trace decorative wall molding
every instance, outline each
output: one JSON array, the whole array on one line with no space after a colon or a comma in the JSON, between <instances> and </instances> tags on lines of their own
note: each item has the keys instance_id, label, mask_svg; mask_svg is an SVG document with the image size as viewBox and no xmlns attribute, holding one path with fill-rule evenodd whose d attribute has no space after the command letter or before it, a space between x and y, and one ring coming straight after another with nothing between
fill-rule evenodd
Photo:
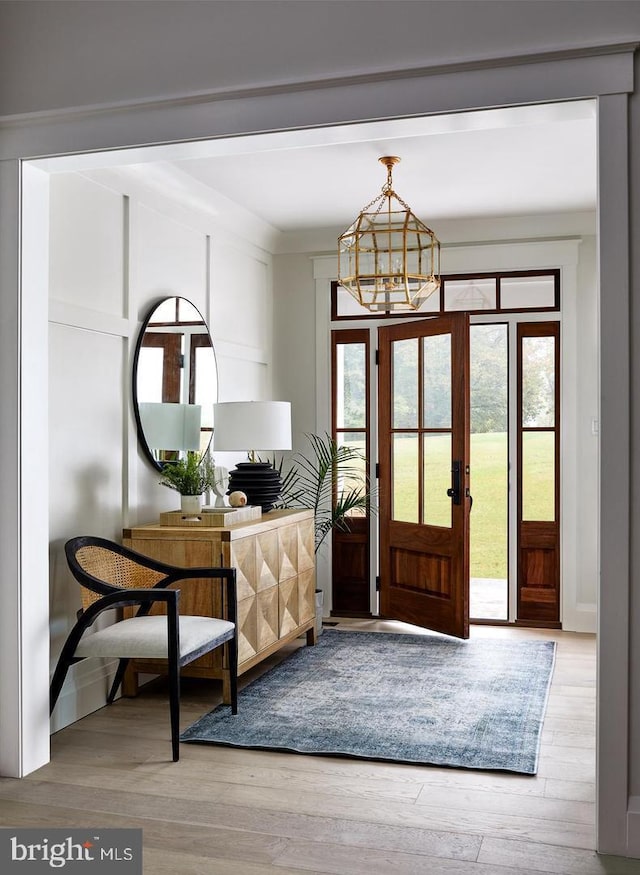
<instances>
[{"instance_id":1,"label":"decorative wall molding","mask_svg":"<svg viewBox=\"0 0 640 875\"><path fill-rule=\"evenodd\" d=\"M173 107L194 106L224 101L262 98L305 91L344 88L425 78L495 69L527 67L531 65L552 65L557 62L586 61L603 62L607 59L625 58L636 50L638 43L633 40L606 44L588 44L580 46L569 46L552 50L515 53L511 55L489 55L445 63L399 68L373 69L352 75L311 77L304 80L282 77L279 81L257 86L209 89L187 95L156 99L152 98L139 100L8 115L0 116L0 128L51 121L66 122L80 117L89 118L125 110L139 112L145 109L160 107L166 109ZM606 68L611 80L609 93L633 90L633 79L627 65L609 63Z\"/></svg>"},{"instance_id":2,"label":"decorative wall molding","mask_svg":"<svg viewBox=\"0 0 640 875\"><path fill-rule=\"evenodd\" d=\"M224 196L190 176L171 162L158 160L155 156L156 149L147 149L145 159L132 166L101 167L81 171L81 175L95 183L133 198L198 232L214 236L217 240L244 250L252 250L256 256L275 251L282 233L252 213L235 204Z\"/></svg>"},{"instance_id":3,"label":"decorative wall molding","mask_svg":"<svg viewBox=\"0 0 640 875\"><path fill-rule=\"evenodd\" d=\"M579 248L582 238L572 236L560 238L552 238L542 237L535 240L487 241L481 243L446 245L442 246L441 264L443 268L442 273L456 273L470 270L485 271L496 271L514 269L544 269L561 266L577 265L579 258ZM336 280L338 267L337 254L312 256L314 279L325 279Z\"/></svg>"},{"instance_id":4,"label":"decorative wall molding","mask_svg":"<svg viewBox=\"0 0 640 875\"><path fill-rule=\"evenodd\" d=\"M238 360L255 362L267 365L270 361L270 356L269 351L265 348L261 348L230 342L223 340L214 338L216 355Z\"/></svg>"},{"instance_id":5,"label":"decorative wall molding","mask_svg":"<svg viewBox=\"0 0 640 875\"><path fill-rule=\"evenodd\" d=\"M94 309L81 307L71 303L54 299L49 299L49 321L55 323L66 325L90 331L114 335L127 338L132 336L137 327L137 322L132 324L128 319Z\"/></svg>"},{"instance_id":6,"label":"decorative wall molding","mask_svg":"<svg viewBox=\"0 0 640 875\"><path fill-rule=\"evenodd\" d=\"M262 320L270 323L271 255L252 242L215 227L215 220L127 175L112 170L78 174L56 174L51 181L51 205L45 219L56 223L52 239L56 257L48 272L50 291L48 317L53 356L50 363L49 393L74 381L74 363L67 358L72 344L78 361L87 356L86 367L77 372L81 380L99 347L112 351L99 372L119 397L122 440L112 439L104 449L105 465L122 467L116 481L117 496L111 492L100 520L92 519L104 536L118 538L122 525L153 520L169 498L159 485L157 472L151 470L139 451L131 401L131 373L133 352L141 320L155 300L175 293L190 298L215 326L214 339L219 376L232 374L254 398L263 398L271 354ZM50 582L52 605L52 655L61 646L67 614L72 612L75 590L71 591L61 544L82 524L82 509L78 506L87 490L78 490L79 502L62 502L54 488L49 516ZM56 730L103 706L111 668L106 663L89 670L83 662L70 675L53 717ZM59 465L72 472L76 455L59 439L55 450ZM95 422L104 388L103 382L86 404ZM233 312L234 300L247 312L242 320L217 317L221 308ZM82 442L83 424L82 416L67 437ZM234 277L243 287L231 286L231 296L219 295ZM29 169L47 181L51 178L43 170ZM228 393L233 394L233 386L224 381ZM54 434L59 430L53 410ZM86 470L77 478L86 483ZM56 291L69 299L53 298Z\"/></svg>"},{"instance_id":7,"label":"decorative wall molding","mask_svg":"<svg viewBox=\"0 0 640 875\"><path fill-rule=\"evenodd\" d=\"M376 71L343 78L319 78L310 81L282 82L259 88L225 89L148 101L119 102L108 106L87 106L7 117L0 121L0 158L43 158L63 154L193 140L344 123L410 115L440 113L486 107L489 93L492 107L544 101L578 99L596 95L633 92L633 55L636 43L622 42L608 45L529 53L518 56L464 61L437 67Z\"/></svg>"}]
</instances>

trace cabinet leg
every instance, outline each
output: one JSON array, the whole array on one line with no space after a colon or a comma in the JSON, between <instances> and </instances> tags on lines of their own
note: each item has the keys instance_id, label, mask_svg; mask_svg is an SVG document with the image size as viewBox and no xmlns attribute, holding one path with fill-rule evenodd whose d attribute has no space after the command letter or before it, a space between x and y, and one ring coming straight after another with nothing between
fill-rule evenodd
<instances>
[{"instance_id":1,"label":"cabinet leg","mask_svg":"<svg viewBox=\"0 0 640 875\"><path fill-rule=\"evenodd\" d=\"M230 672L225 669L222 676L222 698L224 704L231 704L231 695Z\"/></svg>"},{"instance_id":2,"label":"cabinet leg","mask_svg":"<svg viewBox=\"0 0 640 875\"><path fill-rule=\"evenodd\" d=\"M313 626L309 628L306 632L306 640L307 646L314 646L317 642L317 636L316 627L314 622Z\"/></svg>"},{"instance_id":3,"label":"cabinet leg","mask_svg":"<svg viewBox=\"0 0 640 875\"><path fill-rule=\"evenodd\" d=\"M138 674L134 669L130 663L125 672L123 679L121 690L123 697L136 697L139 691Z\"/></svg>"}]
</instances>

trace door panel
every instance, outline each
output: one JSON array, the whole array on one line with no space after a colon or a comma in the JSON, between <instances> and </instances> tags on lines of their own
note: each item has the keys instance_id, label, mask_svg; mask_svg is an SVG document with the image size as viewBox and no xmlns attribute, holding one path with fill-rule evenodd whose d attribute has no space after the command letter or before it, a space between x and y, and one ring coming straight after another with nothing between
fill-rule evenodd
<instances>
[{"instance_id":1,"label":"door panel","mask_svg":"<svg viewBox=\"0 0 640 875\"><path fill-rule=\"evenodd\" d=\"M369 566L369 517L353 517L349 520L349 531L333 530L332 547L332 613L337 616L371 616L370 601Z\"/></svg>"},{"instance_id":2,"label":"door panel","mask_svg":"<svg viewBox=\"0 0 640 875\"><path fill-rule=\"evenodd\" d=\"M339 445L347 444L361 449L367 461L370 457L370 406L369 331L365 329L332 331L332 435ZM370 559L370 516L354 516L349 519L348 530L334 529L332 533L332 614L338 616L371 616ZM366 479L367 471L364 462L362 475Z\"/></svg>"},{"instance_id":3,"label":"door panel","mask_svg":"<svg viewBox=\"0 0 640 875\"><path fill-rule=\"evenodd\" d=\"M380 551L380 614L466 639L469 633L469 339L468 316L461 312L437 318L379 329Z\"/></svg>"},{"instance_id":4,"label":"door panel","mask_svg":"<svg viewBox=\"0 0 640 875\"><path fill-rule=\"evenodd\" d=\"M559 322L519 323L518 328L518 580L517 622L554 626L560 626L560 494L559 490L560 410L559 387L560 381Z\"/></svg>"}]
</instances>

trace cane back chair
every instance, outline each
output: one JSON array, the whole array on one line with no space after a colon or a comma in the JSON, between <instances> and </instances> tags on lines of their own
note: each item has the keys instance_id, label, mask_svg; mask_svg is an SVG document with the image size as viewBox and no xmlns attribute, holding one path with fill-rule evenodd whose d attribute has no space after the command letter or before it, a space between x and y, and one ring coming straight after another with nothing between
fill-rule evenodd
<instances>
[{"instance_id":1,"label":"cane back chair","mask_svg":"<svg viewBox=\"0 0 640 875\"><path fill-rule=\"evenodd\" d=\"M82 608L60 654L50 687L50 714L54 708L71 664L92 656L118 658L119 662L106 704L112 703L122 682L129 660L136 657L167 660L168 666L172 751L174 762L179 758L180 667L224 644L229 669L232 714L237 714L237 660L236 571L232 568L183 568L164 564L103 538L83 536L70 539L64 547L70 570L82 589ZM222 587L220 602L226 619L200 616L182 616L179 612L180 590L167 588L178 581L205 578ZM92 631L93 622L106 611L138 605L136 615ZM166 614L149 614L155 604L165 605Z\"/></svg>"}]
</instances>

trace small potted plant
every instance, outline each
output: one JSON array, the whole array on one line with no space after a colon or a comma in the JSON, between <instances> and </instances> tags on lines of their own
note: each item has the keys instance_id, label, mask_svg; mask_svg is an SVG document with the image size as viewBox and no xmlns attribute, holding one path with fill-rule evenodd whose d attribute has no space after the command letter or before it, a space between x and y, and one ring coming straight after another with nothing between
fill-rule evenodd
<instances>
[{"instance_id":1,"label":"small potted plant","mask_svg":"<svg viewBox=\"0 0 640 875\"><path fill-rule=\"evenodd\" d=\"M202 506L202 494L206 491L212 489L216 482L214 465L208 454L201 454L195 451L187 451L186 456L173 461L164 463L160 484L177 491L181 496L181 509L183 513L199 513Z\"/></svg>"}]
</instances>

